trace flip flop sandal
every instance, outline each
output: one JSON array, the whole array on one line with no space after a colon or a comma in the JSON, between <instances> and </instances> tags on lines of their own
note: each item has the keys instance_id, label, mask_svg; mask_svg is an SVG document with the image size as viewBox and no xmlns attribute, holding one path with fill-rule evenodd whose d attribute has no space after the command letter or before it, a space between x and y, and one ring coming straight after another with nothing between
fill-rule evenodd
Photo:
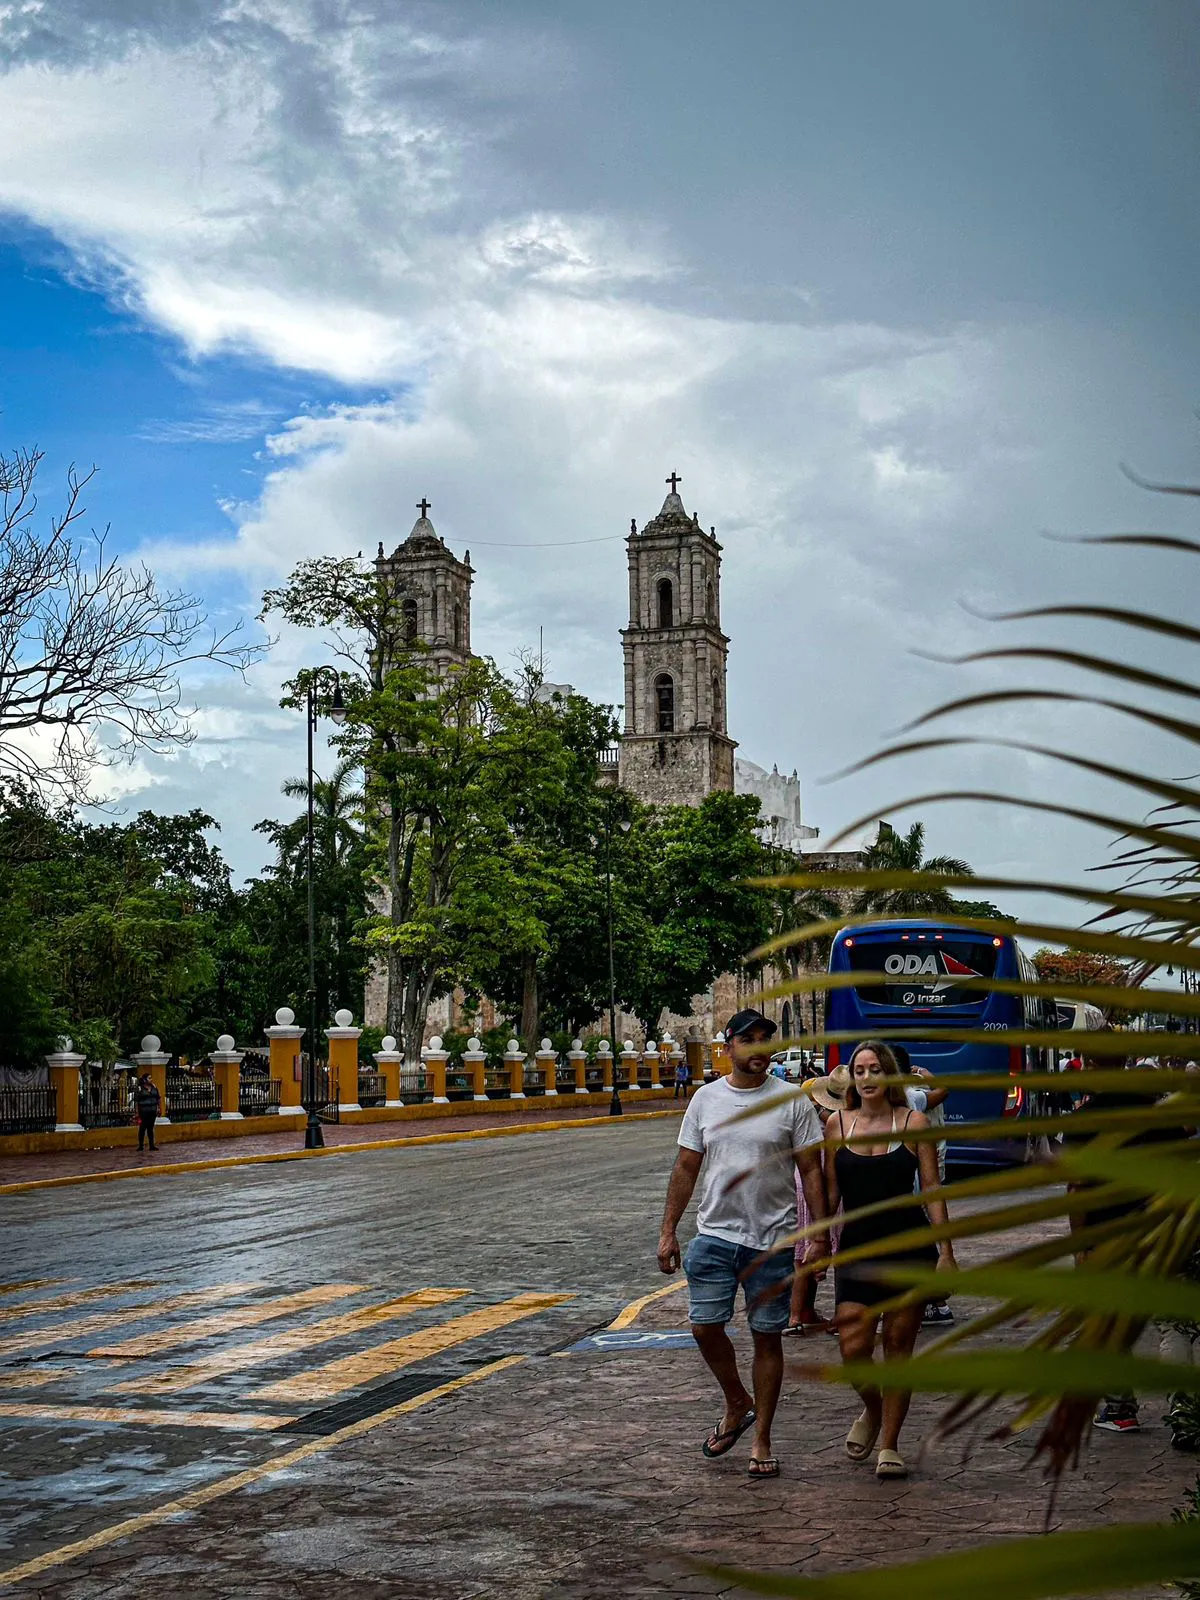
<instances>
[{"instance_id":1,"label":"flip flop sandal","mask_svg":"<svg viewBox=\"0 0 1200 1600\"><path fill-rule=\"evenodd\" d=\"M748 1477L753 1480L771 1478L777 1478L780 1474L779 1460L773 1456L768 1458L757 1458L751 1457L748 1464Z\"/></svg>"},{"instance_id":2,"label":"flip flop sandal","mask_svg":"<svg viewBox=\"0 0 1200 1600\"><path fill-rule=\"evenodd\" d=\"M899 1479L908 1477L908 1469L902 1457L893 1450L881 1449L878 1454L875 1472L878 1479Z\"/></svg>"},{"instance_id":3,"label":"flip flop sandal","mask_svg":"<svg viewBox=\"0 0 1200 1600\"><path fill-rule=\"evenodd\" d=\"M702 1452L708 1459L714 1459L727 1453L737 1441L756 1421L755 1409L751 1408L733 1429L722 1432L719 1423L703 1444Z\"/></svg>"},{"instance_id":4,"label":"flip flop sandal","mask_svg":"<svg viewBox=\"0 0 1200 1600\"><path fill-rule=\"evenodd\" d=\"M782 1336L801 1336L808 1331L805 1325L797 1323L787 1325L782 1331Z\"/></svg>"},{"instance_id":5,"label":"flip flop sandal","mask_svg":"<svg viewBox=\"0 0 1200 1600\"><path fill-rule=\"evenodd\" d=\"M870 1454L880 1431L881 1421L873 1423L868 1413L864 1411L856 1420L846 1436L845 1445L846 1453L850 1460L857 1462L865 1461Z\"/></svg>"}]
</instances>

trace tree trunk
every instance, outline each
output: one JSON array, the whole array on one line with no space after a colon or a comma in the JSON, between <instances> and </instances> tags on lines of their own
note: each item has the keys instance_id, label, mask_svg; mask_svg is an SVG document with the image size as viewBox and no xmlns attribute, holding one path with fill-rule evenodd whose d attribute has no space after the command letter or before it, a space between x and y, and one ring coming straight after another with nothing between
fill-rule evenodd
<instances>
[{"instance_id":1,"label":"tree trunk","mask_svg":"<svg viewBox=\"0 0 1200 1600\"><path fill-rule=\"evenodd\" d=\"M529 953L523 957L523 982L520 1033L521 1040L532 1049L536 1049L538 1044L538 1029L539 1015L538 998L537 959L535 954Z\"/></svg>"}]
</instances>

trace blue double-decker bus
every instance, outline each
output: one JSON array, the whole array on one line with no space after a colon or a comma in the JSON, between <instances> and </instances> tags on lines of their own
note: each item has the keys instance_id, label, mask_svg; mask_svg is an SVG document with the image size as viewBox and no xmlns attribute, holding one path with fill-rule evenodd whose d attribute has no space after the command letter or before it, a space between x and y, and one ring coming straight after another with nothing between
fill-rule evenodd
<instances>
[{"instance_id":1,"label":"blue double-decker bus","mask_svg":"<svg viewBox=\"0 0 1200 1600\"><path fill-rule=\"evenodd\" d=\"M860 1038L887 1036L889 1029L921 1030L920 1036L903 1040L914 1063L936 1074L1008 1074L1009 1089L953 1090L945 1102L948 1158L959 1163L1002 1165L1027 1160L1031 1152L1022 1123L1036 1107L1036 1097L1026 1094L1020 1079L1025 1072L1052 1070L1053 1052L1005 1042L1005 1034L1056 1028L1055 1002L1036 996L1014 996L964 988L963 981L975 977L1036 981L1036 973L1015 940L933 920L888 919L841 929L832 944L829 972L883 974L883 980L829 991L826 1014L827 1030ZM1012 1138L980 1144L954 1132L957 1124L1000 1119L1012 1121ZM995 1043L963 1043L944 1037L955 1026L996 1034ZM826 1062L829 1068L848 1058L853 1045L827 1045Z\"/></svg>"}]
</instances>

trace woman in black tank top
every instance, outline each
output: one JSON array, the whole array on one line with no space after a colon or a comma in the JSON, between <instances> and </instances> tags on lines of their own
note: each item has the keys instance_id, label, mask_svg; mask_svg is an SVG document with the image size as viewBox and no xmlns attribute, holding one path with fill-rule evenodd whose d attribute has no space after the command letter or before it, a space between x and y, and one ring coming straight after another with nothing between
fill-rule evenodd
<instances>
[{"instance_id":1,"label":"woman in black tank top","mask_svg":"<svg viewBox=\"0 0 1200 1600\"><path fill-rule=\"evenodd\" d=\"M826 1172L829 1216L912 1194L915 1187L934 1190L939 1184L936 1144L906 1142L906 1136L930 1126L924 1114L906 1109L898 1062L886 1044L867 1040L852 1053L845 1110L830 1118L826 1126ZM880 1322L885 1359L911 1356L924 1311L921 1304L881 1314L874 1308L900 1291L871 1275L878 1265L955 1266L951 1242L931 1243L926 1245L874 1252L869 1262L851 1262L840 1268L835 1257L835 1296L843 1361L872 1361ZM857 1389L865 1408L847 1435L846 1450L852 1461L866 1460L879 1439L876 1473L880 1477L904 1477L908 1471L897 1449L900 1430L910 1405L911 1394L866 1387ZM887 1239L918 1228L926 1219L925 1209L909 1207L842 1224L838 1255L865 1245L886 1245ZM948 1220L944 1201L933 1200L928 1204L928 1219L937 1225ZM874 1142L848 1147L841 1141L875 1135Z\"/></svg>"}]
</instances>

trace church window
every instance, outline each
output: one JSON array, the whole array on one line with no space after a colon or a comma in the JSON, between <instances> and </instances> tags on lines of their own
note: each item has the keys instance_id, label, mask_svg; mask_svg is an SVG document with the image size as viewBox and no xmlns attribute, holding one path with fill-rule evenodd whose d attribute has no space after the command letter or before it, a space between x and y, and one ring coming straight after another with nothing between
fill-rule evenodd
<instances>
[{"instance_id":1,"label":"church window","mask_svg":"<svg viewBox=\"0 0 1200 1600\"><path fill-rule=\"evenodd\" d=\"M453 640L456 648L462 648L462 605L455 603L453 611Z\"/></svg>"},{"instance_id":2,"label":"church window","mask_svg":"<svg viewBox=\"0 0 1200 1600\"><path fill-rule=\"evenodd\" d=\"M706 617L712 620L716 620L714 586L710 579L707 584L706 589Z\"/></svg>"},{"instance_id":3,"label":"church window","mask_svg":"<svg viewBox=\"0 0 1200 1600\"><path fill-rule=\"evenodd\" d=\"M713 670L711 684L711 700L712 724L718 730L722 728L721 677L719 670Z\"/></svg>"},{"instance_id":4,"label":"church window","mask_svg":"<svg viewBox=\"0 0 1200 1600\"><path fill-rule=\"evenodd\" d=\"M439 613L438 596L435 590L432 596L432 633L436 637L438 633Z\"/></svg>"},{"instance_id":5,"label":"church window","mask_svg":"<svg viewBox=\"0 0 1200 1600\"><path fill-rule=\"evenodd\" d=\"M657 714L657 731L661 733L675 732L675 704L674 683L669 674L660 674L655 680L655 690Z\"/></svg>"},{"instance_id":6,"label":"church window","mask_svg":"<svg viewBox=\"0 0 1200 1600\"><path fill-rule=\"evenodd\" d=\"M418 610L416 600L410 597L405 599L403 603L404 637L406 644L414 644L418 638Z\"/></svg>"},{"instance_id":7,"label":"church window","mask_svg":"<svg viewBox=\"0 0 1200 1600\"><path fill-rule=\"evenodd\" d=\"M674 626L673 586L669 578L664 578L658 581L657 589L658 611L658 627L663 628L670 628Z\"/></svg>"},{"instance_id":8,"label":"church window","mask_svg":"<svg viewBox=\"0 0 1200 1600\"><path fill-rule=\"evenodd\" d=\"M788 1039L792 1036L793 1028L792 1012L790 1002L785 1001L782 1008L781 1025L781 1033L784 1040Z\"/></svg>"}]
</instances>

